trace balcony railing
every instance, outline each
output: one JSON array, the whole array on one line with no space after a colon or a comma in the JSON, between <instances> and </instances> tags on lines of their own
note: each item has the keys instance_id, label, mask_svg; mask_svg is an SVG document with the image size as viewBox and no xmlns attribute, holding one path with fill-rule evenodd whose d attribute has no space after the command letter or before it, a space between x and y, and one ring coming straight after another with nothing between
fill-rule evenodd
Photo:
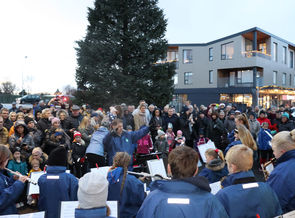
<instances>
[{"instance_id":1,"label":"balcony railing","mask_svg":"<svg viewBox=\"0 0 295 218\"><path fill-rule=\"evenodd\" d=\"M253 87L253 82L240 82L240 79L236 78L235 78L231 80L230 79L229 77L224 77L226 78L218 78L217 80L217 84L218 88L236 87ZM256 80L256 86L260 86L259 87L263 86L263 77L257 77Z\"/></svg>"},{"instance_id":2,"label":"balcony railing","mask_svg":"<svg viewBox=\"0 0 295 218\"><path fill-rule=\"evenodd\" d=\"M271 60L271 55L257 50L252 50L254 51L246 51L242 52L242 55L247 58L254 57L254 56L259 57L265 58L266 59Z\"/></svg>"}]
</instances>

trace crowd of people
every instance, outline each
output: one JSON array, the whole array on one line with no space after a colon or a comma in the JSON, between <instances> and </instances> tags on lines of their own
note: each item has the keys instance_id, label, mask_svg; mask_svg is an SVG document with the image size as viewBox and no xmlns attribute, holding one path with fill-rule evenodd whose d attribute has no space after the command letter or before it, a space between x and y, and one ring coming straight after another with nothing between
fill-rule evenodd
<instances>
[{"instance_id":1,"label":"crowd of people","mask_svg":"<svg viewBox=\"0 0 295 218\"><path fill-rule=\"evenodd\" d=\"M272 217L295 210L295 192L293 167L295 163L295 118L292 114L292 110L289 105L264 109L256 107L241 111L233 104L211 104L207 107L202 104L199 108L187 101L179 113L170 105L160 108L152 104L148 105L143 99L138 106L124 104L111 106L107 109L99 108L95 110L88 105L67 107L63 105L52 104L54 100L46 104L42 101L28 109L13 104L11 109L1 108L0 121L0 215L13 214L17 213L17 209L27 205L38 206L40 211L45 211L48 218L58 218L60 201L70 201L79 200L79 208L75 211L76 217L106 217L111 214L106 204L106 200L115 200L119 202L120 217L245 217ZM151 192L147 197L142 181L127 172L133 170L136 159L142 155L148 155L154 153L160 154L171 180L159 180L152 182L149 188ZM38 181L41 194L26 196L25 182L32 172L46 171ZM276 167L265 182L258 181L252 170L264 171L263 165L276 157ZM198 173L199 151L198 147L211 141L217 149L207 149L206 154L206 163L204 168ZM223 188L215 196L210 193L209 183L220 181ZM105 166L111 166L106 179L94 171L90 172L92 168L98 168ZM236 204L236 202L249 202L246 204ZM11 171L17 172L19 175L12 175ZM68 169L72 173L65 173Z\"/></svg>"}]
</instances>

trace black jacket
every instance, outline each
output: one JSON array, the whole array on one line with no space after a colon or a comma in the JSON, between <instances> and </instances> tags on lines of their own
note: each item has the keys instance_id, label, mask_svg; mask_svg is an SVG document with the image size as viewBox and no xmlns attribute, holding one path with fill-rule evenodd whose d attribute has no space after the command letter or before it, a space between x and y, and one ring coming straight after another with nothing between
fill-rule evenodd
<instances>
[{"instance_id":1,"label":"black jacket","mask_svg":"<svg viewBox=\"0 0 295 218\"><path fill-rule=\"evenodd\" d=\"M292 131L294 128L294 123L291 121L289 120L285 123L281 122L279 125L278 130L278 132L285 131Z\"/></svg>"}]
</instances>

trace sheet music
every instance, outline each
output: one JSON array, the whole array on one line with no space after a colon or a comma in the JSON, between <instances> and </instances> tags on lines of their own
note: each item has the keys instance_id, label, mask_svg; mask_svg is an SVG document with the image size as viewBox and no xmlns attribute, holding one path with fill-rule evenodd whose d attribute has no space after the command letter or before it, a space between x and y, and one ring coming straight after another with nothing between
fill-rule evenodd
<instances>
[{"instance_id":1,"label":"sheet music","mask_svg":"<svg viewBox=\"0 0 295 218\"><path fill-rule=\"evenodd\" d=\"M28 195L37 194L39 194L39 188L38 184L36 185L35 185L31 183L29 183L28 190ZM37 183L38 183L38 179L44 174L46 174L42 171L38 172L31 172L31 180Z\"/></svg>"},{"instance_id":2,"label":"sheet music","mask_svg":"<svg viewBox=\"0 0 295 218\"><path fill-rule=\"evenodd\" d=\"M61 207L60 218L74 218L75 216L75 209L78 208L79 202L77 201L62 201L61 203ZM118 202L116 201L107 201L107 205L108 205L111 211L110 217L118 217Z\"/></svg>"},{"instance_id":3,"label":"sheet music","mask_svg":"<svg viewBox=\"0 0 295 218\"><path fill-rule=\"evenodd\" d=\"M214 196L221 188L221 182L220 181L213 183L209 184L209 185L211 189L211 192Z\"/></svg>"},{"instance_id":4,"label":"sheet music","mask_svg":"<svg viewBox=\"0 0 295 218\"><path fill-rule=\"evenodd\" d=\"M272 163L270 164L267 166L266 165L266 170L269 174L269 176L274 169L274 165Z\"/></svg>"},{"instance_id":5,"label":"sheet music","mask_svg":"<svg viewBox=\"0 0 295 218\"><path fill-rule=\"evenodd\" d=\"M163 159L153 159L155 160L151 160L147 161L147 163L149 170L150 174L153 175L159 174L160 175L163 177L167 177L166 171L164 166ZM152 181L154 181L154 179L152 176Z\"/></svg>"},{"instance_id":6,"label":"sheet music","mask_svg":"<svg viewBox=\"0 0 295 218\"><path fill-rule=\"evenodd\" d=\"M19 215L19 218L44 218L45 214L45 212L43 211L41 212L40 212L25 214Z\"/></svg>"},{"instance_id":7,"label":"sheet music","mask_svg":"<svg viewBox=\"0 0 295 218\"><path fill-rule=\"evenodd\" d=\"M206 163L206 158L205 153L207 149L211 148L216 149L214 142L213 143L210 139L206 144L199 145L198 148L200 155L204 163Z\"/></svg>"},{"instance_id":8,"label":"sheet music","mask_svg":"<svg viewBox=\"0 0 295 218\"><path fill-rule=\"evenodd\" d=\"M0 216L0 218L19 218L19 215L2 215L4 216Z\"/></svg>"},{"instance_id":9,"label":"sheet music","mask_svg":"<svg viewBox=\"0 0 295 218\"><path fill-rule=\"evenodd\" d=\"M96 169L99 173L100 171L100 173L104 178L108 178L107 177L108 172L111 167L109 166L104 166L106 167L92 168L91 167L91 172L95 171Z\"/></svg>"},{"instance_id":10,"label":"sheet music","mask_svg":"<svg viewBox=\"0 0 295 218\"><path fill-rule=\"evenodd\" d=\"M295 216L295 210L292 211L287 213L276 217L274 218L294 218Z\"/></svg>"}]
</instances>

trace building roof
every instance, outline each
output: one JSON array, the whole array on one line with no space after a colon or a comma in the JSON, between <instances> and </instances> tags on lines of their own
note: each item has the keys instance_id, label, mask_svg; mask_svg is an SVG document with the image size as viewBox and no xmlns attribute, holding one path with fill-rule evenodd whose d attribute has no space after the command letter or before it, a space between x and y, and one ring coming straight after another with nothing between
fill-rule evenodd
<instances>
[{"instance_id":1,"label":"building roof","mask_svg":"<svg viewBox=\"0 0 295 218\"><path fill-rule=\"evenodd\" d=\"M295 44L281 38L266 31L257 27L254 27L247 30L239 32L235 34L230 35L216 40L206 43L177 43L167 44L170 46L190 46L188 47L197 46L206 46L222 41L236 37L240 35L242 35L250 32L257 31L261 32L272 37L277 39L278 40L282 41L288 44L294 48L295 48Z\"/></svg>"}]
</instances>

